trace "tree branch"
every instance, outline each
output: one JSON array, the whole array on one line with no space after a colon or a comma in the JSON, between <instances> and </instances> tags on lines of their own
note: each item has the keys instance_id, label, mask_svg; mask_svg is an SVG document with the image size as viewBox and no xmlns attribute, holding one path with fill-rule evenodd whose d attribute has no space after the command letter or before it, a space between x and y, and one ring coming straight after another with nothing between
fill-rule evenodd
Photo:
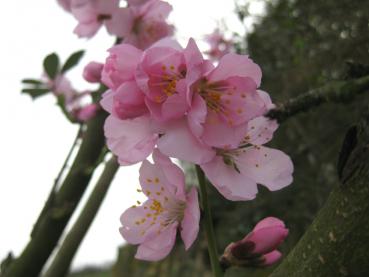
<instances>
[{"instance_id":1,"label":"tree branch","mask_svg":"<svg viewBox=\"0 0 369 277\"><path fill-rule=\"evenodd\" d=\"M78 218L66 237L51 264L43 277L62 277L66 276L73 258L96 215L103 201L113 179L119 167L115 157L112 157L107 163L104 170L99 179L87 202Z\"/></svg>"},{"instance_id":2,"label":"tree branch","mask_svg":"<svg viewBox=\"0 0 369 277\"><path fill-rule=\"evenodd\" d=\"M276 119L280 123L292 116L301 112L304 112L328 102L347 102L352 100L358 95L369 91L369 75L361 78L344 81L336 81L317 89L312 90L288 101L284 104L279 105L275 108L269 111L267 115L269 118Z\"/></svg>"},{"instance_id":3,"label":"tree branch","mask_svg":"<svg viewBox=\"0 0 369 277\"><path fill-rule=\"evenodd\" d=\"M44 216L41 218L37 227L34 231L31 239L19 257L12 261L4 271L2 276L7 277L19 277L30 276L28 277L38 276L47 260L57 243L82 196L88 184L94 170L98 163L99 158L105 143L103 132L103 123L107 115L102 112L89 122L80 148L70 170L61 186L59 191L55 195L54 200L50 204L48 210L44 212Z\"/></svg>"},{"instance_id":4,"label":"tree branch","mask_svg":"<svg viewBox=\"0 0 369 277\"><path fill-rule=\"evenodd\" d=\"M350 129L347 135L341 151L341 159L339 170L341 183L333 190L326 203L302 238L279 267L273 273L270 277L301 276L366 276L369 271L369 252L367 251L369 238L369 126L369 118L368 114L358 127Z\"/></svg>"}]
</instances>

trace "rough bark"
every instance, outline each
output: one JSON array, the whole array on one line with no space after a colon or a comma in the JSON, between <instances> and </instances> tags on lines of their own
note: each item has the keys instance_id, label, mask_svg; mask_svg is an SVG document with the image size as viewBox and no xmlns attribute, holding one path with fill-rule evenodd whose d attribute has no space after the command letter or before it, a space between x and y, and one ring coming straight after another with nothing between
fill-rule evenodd
<instances>
[{"instance_id":1,"label":"rough bark","mask_svg":"<svg viewBox=\"0 0 369 277\"><path fill-rule=\"evenodd\" d=\"M307 276L366 276L369 271L369 253L367 249L369 238L369 125L369 116L367 115L358 127L350 129L347 135L341 152L339 164L339 174L341 183L332 191L326 203L302 238L280 266L273 272L272 277L298 276L302 277Z\"/></svg>"},{"instance_id":2,"label":"rough bark","mask_svg":"<svg viewBox=\"0 0 369 277\"><path fill-rule=\"evenodd\" d=\"M87 187L96 166L105 143L102 126L106 116L105 113L101 113L88 123L86 132L85 132L81 146L68 174L67 175L59 190L49 202L48 207L43 213L38 221L37 227L33 230L31 238L27 245L19 257L8 263L7 267L3 269L2 276L7 277L29 277L38 276L57 243L82 196Z\"/></svg>"}]
</instances>

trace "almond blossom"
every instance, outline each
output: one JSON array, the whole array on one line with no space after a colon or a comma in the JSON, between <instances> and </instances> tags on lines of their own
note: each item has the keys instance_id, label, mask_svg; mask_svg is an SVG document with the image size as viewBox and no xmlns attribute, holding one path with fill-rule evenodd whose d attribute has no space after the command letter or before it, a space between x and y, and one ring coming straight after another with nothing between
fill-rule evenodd
<instances>
[{"instance_id":1,"label":"almond blossom","mask_svg":"<svg viewBox=\"0 0 369 277\"><path fill-rule=\"evenodd\" d=\"M168 46L157 45L146 50L136 72L136 81L142 91L145 95L145 103L154 119L160 122L168 121L168 120L180 118L189 110L190 106L188 84L197 77L193 76L194 69L203 63L202 55L193 39L190 39L185 49L176 44L172 44Z\"/></svg>"},{"instance_id":2,"label":"almond blossom","mask_svg":"<svg viewBox=\"0 0 369 277\"><path fill-rule=\"evenodd\" d=\"M138 206L134 206L128 209L122 214L121 219L122 226L120 232L125 240L129 243L134 244L139 244L135 258L150 261L157 261L162 259L167 256L173 247L175 242L177 231L180 231L181 238L184 242L186 251L192 245L198 234L200 215L197 192L194 187L186 194L185 187L184 175L181 169L170 161L170 159L163 155L156 149L153 154L153 164L146 160L142 164L140 171L140 177L141 191L147 196L147 200L143 203L137 201Z\"/></svg>"},{"instance_id":3,"label":"almond blossom","mask_svg":"<svg viewBox=\"0 0 369 277\"><path fill-rule=\"evenodd\" d=\"M158 0L140 1L135 1L129 1L129 5L125 8L121 8L114 13L111 23L111 28L114 29L116 35L122 38L124 42L135 46L140 49L144 50L157 41L162 38L172 36L174 28L166 22L166 20L173 7L166 2Z\"/></svg>"},{"instance_id":4,"label":"almond blossom","mask_svg":"<svg viewBox=\"0 0 369 277\"><path fill-rule=\"evenodd\" d=\"M209 49L205 53L215 60L219 60L224 55L229 53L232 48L232 41L225 38L223 33L221 32L219 28L217 28L210 34L206 36L205 35L205 40L209 45Z\"/></svg>"},{"instance_id":5,"label":"almond blossom","mask_svg":"<svg viewBox=\"0 0 369 277\"><path fill-rule=\"evenodd\" d=\"M108 31L112 34L116 34L118 30L116 28L112 23L113 14L119 7L119 0L71 0L70 5L70 10L74 17L78 20L78 24L74 31L79 37L83 37L90 38L95 35L102 25L106 24Z\"/></svg>"},{"instance_id":6,"label":"almond blossom","mask_svg":"<svg viewBox=\"0 0 369 277\"><path fill-rule=\"evenodd\" d=\"M289 157L281 151L261 146L270 141L278 126L276 122L262 116L274 106L268 94L258 89L261 82L261 68L245 55L229 54L222 57L217 66L204 59L192 38L184 49L172 41L165 38L143 51L127 44L118 45L109 50L110 54L104 67L102 80L112 89L104 94L101 106L111 114L105 122L105 133L109 149L116 154L121 165L127 165L141 161L148 157L156 145L164 155L200 165L208 178L223 196L231 200L250 200L256 197L258 184L264 185L272 191L283 188L292 182L293 165Z\"/></svg>"}]
</instances>

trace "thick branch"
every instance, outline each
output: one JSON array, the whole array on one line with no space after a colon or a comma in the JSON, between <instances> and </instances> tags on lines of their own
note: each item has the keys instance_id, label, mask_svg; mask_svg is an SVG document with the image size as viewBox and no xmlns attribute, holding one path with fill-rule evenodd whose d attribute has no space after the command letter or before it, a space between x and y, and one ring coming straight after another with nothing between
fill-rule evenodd
<instances>
[{"instance_id":1,"label":"thick branch","mask_svg":"<svg viewBox=\"0 0 369 277\"><path fill-rule=\"evenodd\" d=\"M38 276L47 260L57 243L64 229L72 215L88 184L101 153L105 143L103 132L103 125L106 115L101 113L88 123L81 146L70 170L59 190L56 194L53 201L49 204L49 208L39 222L37 229L34 230L31 239L19 257L15 259L3 273L3 277L19 277L30 276L28 277Z\"/></svg>"},{"instance_id":2,"label":"thick branch","mask_svg":"<svg viewBox=\"0 0 369 277\"><path fill-rule=\"evenodd\" d=\"M303 276L366 276L369 271L369 254L368 250L369 230L369 117L357 128L352 128L346 137L341 154L341 161L340 174L341 184L333 190L326 203L320 211L312 224L299 242L283 262L271 276L276 277L294 276L298 277Z\"/></svg>"},{"instance_id":3,"label":"thick branch","mask_svg":"<svg viewBox=\"0 0 369 277\"><path fill-rule=\"evenodd\" d=\"M284 104L282 104L271 110L267 115L269 117L273 119L277 119L279 123L292 116L301 112L307 111L320 105L324 103L331 102L340 102L344 103L352 100L358 95L369 91L369 75L361 78L345 81L339 81L333 82L327 85L317 89L312 90L295 98L288 101Z\"/></svg>"},{"instance_id":4,"label":"thick branch","mask_svg":"<svg viewBox=\"0 0 369 277\"><path fill-rule=\"evenodd\" d=\"M119 167L115 157L112 157L107 163L103 172L82 211L74 225L64 240L58 252L49 268L44 276L47 277L61 277L66 276L73 258L96 215L103 201L113 179Z\"/></svg>"}]
</instances>

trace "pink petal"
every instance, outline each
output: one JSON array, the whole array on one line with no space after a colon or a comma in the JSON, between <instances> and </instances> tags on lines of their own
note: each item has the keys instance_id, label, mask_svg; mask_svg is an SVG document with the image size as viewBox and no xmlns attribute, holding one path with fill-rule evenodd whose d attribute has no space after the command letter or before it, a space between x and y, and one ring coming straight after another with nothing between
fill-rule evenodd
<instances>
[{"instance_id":1,"label":"pink petal","mask_svg":"<svg viewBox=\"0 0 369 277\"><path fill-rule=\"evenodd\" d=\"M183 242L184 240L185 248L187 251L191 246L197 237L199 230L200 213L198 199L198 194L196 188L192 187L187 197L187 204L186 208L184 212L184 217L181 223L181 235Z\"/></svg>"},{"instance_id":2,"label":"pink petal","mask_svg":"<svg viewBox=\"0 0 369 277\"><path fill-rule=\"evenodd\" d=\"M114 99L114 107L113 114L121 119L134 118L142 115L147 113L147 109L146 105L144 101L144 96L141 90L137 86L136 81L129 81L124 83L117 89L113 99Z\"/></svg>"},{"instance_id":3,"label":"pink petal","mask_svg":"<svg viewBox=\"0 0 369 277\"><path fill-rule=\"evenodd\" d=\"M113 13L115 9L119 8L119 0L94 0L96 1L92 1L95 3L95 7L99 14L109 14L109 15Z\"/></svg>"},{"instance_id":4,"label":"pink petal","mask_svg":"<svg viewBox=\"0 0 369 277\"><path fill-rule=\"evenodd\" d=\"M105 121L104 130L107 141L108 148L116 155L118 156L118 160L121 165L130 165L141 161L151 154L156 143L157 135L151 132L150 127L150 119L146 116L139 117L132 119L121 120L113 116L109 116Z\"/></svg>"},{"instance_id":5,"label":"pink petal","mask_svg":"<svg viewBox=\"0 0 369 277\"><path fill-rule=\"evenodd\" d=\"M142 243L138 248L135 258L142 260L151 261L158 261L166 257L170 252L174 245L176 237L178 222L170 225L160 232L160 234L153 238Z\"/></svg>"},{"instance_id":6,"label":"pink petal","mask_svg":"<svg viewBox=\"0 0 369 277\"><path fill-rule=\"evenodd\" d=\"M269 110L274 108L275 106L272 101L269 94L266 92L261 90L257 90L258 94L260 95L263 100L264 104L266 108L266 110Z\"/></svg>"},{"instance_id":7,"label":"pink petal","mask_svg":"<svg viewBox=\"0 0 369 277\"><path fill-rule=\"evenodd\" d=\"M80 23L75 27L74 32L76 34L80 37L84 37L89 38L93 37L97 32L101 26L101 23L100 23L96 21L91 21L93 22L85 23Z\"/></svg>"},{"instance_id":8,"label":"pink petal","mask_svg":"<svg viewBox=\"0 0 369 277\"><path fill-rule=\"evenodd\" d=\"M158 20L165 20L169 15L169 14L172 10L172 6L168 3L163 1L151 0L152 1L148 1L145 5L146 6L141 8L148 10L147 11L144 16L145 20L152 19L160 21Z\"/></svg>"},{"instance_id":9,"label":"pink petal","mask_svg":"<svg viewBox=\"0 0 369 277\"><path fill-rule=\"evenodd\" d=\"M175 194L175 187L167 179L163 172L162 168L156 164L152 164L146 160L141 163L142 164L140 168L140 176L139 178L141 187L144 194L150 199L157 199L164 202L164 197L173 198Z\"/></svg>"},{"instance_id":10,"label":"pink petal","mask_svg":"<svg viewBox=\"0 0 369 277\"><path fill-rule=\"evenodd\" d=\"M134 22L134 15L130 9L126 8L119 8L121 9L116 9L112 15L112 16L111 20L107 20L105 23L108 31L110 34L115 35L121 38L125 37L125 36L129 35L132 30Z\"/></svg>"},{"instance_id":11,"label":"pink petal","mask_svg":"<svg viewBox=\"0 0 369 277\"><path fill-rule=\"evenodd\" d=\"M141 206L136 206L129 208L121 215L120 219L122 226L119 230L121 234L126 241L131 244L138 244L143 242L148 236L151 237L152 233L156 234L156 231L161 227L157 224L155 225L151 225L149 220L141 221L143 218L147 219L146 215L148 210L143 207L148 207L152 204L152 200L148 200Z\"/></svg>"},{"instance_id":12,"label":"pink petal","mask_svg":"<svg viewBox=\"0 0 369 277\"><path fill-rule=\"evenodd\" d=\"M103 92L102 99L100 100L100 104L104 110L111 114L113 113L113 99L115 92L111 90L107 90L104 94Z\"/></svg>"},{"instance_id":13,"label":"pink petal","mask_svg":"<svg viewBox=\"0 0 369 277\"><path fill-rule=\"evenodd\" d=\"M216 153L209 147L200 143L192 134L189 129L185 121L181 120L174 123L168 126L165 134L159 139L158 143L158 147L162 153L168 156L195 163L200 164L207 162L213 158Z\"/></svg>"},{"instance_id":14,"label":"pink petal","mask_svg":"<svg viewBox=\"0 0 369 277\"><path fill-rule=\"evenodd\" d=\"M253 231L256 231L263 228L272 227L285 227L285 226L284 222L277 218L273 217L267 217L258 222L254 228Z\"/></svg>"},{"instance_id":15,"label":"pink petal","mask_svg":"<svg viewBox=\"0 0 369 277\"><path fill-rule=\"evenodd\" d=\"M263 263L264 266L268 266L273 264L277 262L281 259L282 255L282 253L277 250L275 250L271 252L263 255L264 259L265 259Z\"/></svg>"},{"instance_id":16,"label":"pink petal","mask_svg":"<svg viewBox=\"0 0 369 277\"><path fill-rule=\"evenodd\" d=\"M189 127L191 131L196 137L200 137L202 135L203 131L203 123L205 123L207 112L207 107L205 102L202 97L197 94L195 94L193 98L193 102L192 103L191 108L188 113L187 116Z\"/></svg>"},{"instance_id":17,"label":"pink petal","mask_svg":"<svg viewBox=\"0 0 369 277\"><path fill-rule=\"evenodd\" d=\"M276 120L272 120L266 117L262 116L249 120L247 132L245 138L245 143L249 143L255 145L262 145L270 141L273 137L274 132L278 129L278 124Z\"/></svg>"},{"instance_id":18,"label":"pink petal","mask_svg":"<svg viewBox=\"0 0 369 277\"><path fill-rule=\"evenodd\" d=\"M242 140L247 129L247 123L240 125L236 126L232 126L222 120L216 113L212 111L208 111L206 121L203 126L203 134L201 138L205 144L213 147L222 148L234 148L238 146Z\"/></svg>"},{"instance_id":19,"label":"pink petal","mask_svg":"<svg viewBox=\"0 0 369 277\"><path fill-rule=\"evenodd\" d=\"M102 63L94 62L92 61L86 65L83 71L83 76L85 80L91 83L99 83L101 79L101 73L103 68L103 64Z\"/></svg>"},{"instance_id":20,"label":"pink petal","mask_svg":"<svg viewBox=\"0 0 369 277\"><path fill-rule=\"evenodd\" d=\"M273 191L281 189L292 183L292 179L293 165L291 159L281 151L261 146L259 147L249 147L244 149L236 159L236 162L242 174L252 179L259 184L266 186L269 190Z\"/></svg>"},{"instance_id":21,"label":"pink petal","mask_svg":"<svg viewBox=\"0 0 369 277\"><path fill-rule=\"evenodd\" d=\"M180 200L185 201L185 181L183 171L177 166L171 162L162 163L163 158L158 159L158 155L163 155L156 149L154 152L155 162L156 163L152 164L146 160L144 160L140 168L140 182L143 192L149 198L162 200L163 203L166 198L175 198L175 200Z\"/></svg>"},{"instance_id":22,"label":"pink petal","mask_svg":"<svg viewBox=\"0 0 369 277\"><path fill-rule=\"evenodd\" d=\"M222 157L216 156L213 160L207 163L200 165L206 176L209 180L218 190L224 197L228 199L233 201L250 200L254 199L257 193L257 186L255 182L246 176L238 172L231 166L225 164Z\"/></svg>"},{"instance_id":23,"label":"pink petal","mask_svg":"<svg viewBox=\"0 0 369 277\"><path fill-rule=\"evenodd\" d=\"M252 78L258 87L260 86L262 73L260 67L245 55L241 55L230 53L223 56L220 60L218 65L208 76L209 80L214 81L218 81L225 80L230 77L237 76L244 77L248 77Z\"/></svg>"},{"instance_id":24,"label":"pink petal","mask_svg":"<svg viewBox=\"0 0 369 277\"><path fill-rule=\"evenodd\" d=\"M177 199L179 199L185 201L185 177L183 172L181 168L180 168L171 161L168 157L164 155L156 148L153 153L153 159L155 163L156 164L160 165L163 172L165 176L169 183L170 184L174 187L174 191L173 195L175 195Z\"/></svg>"},{"instance_id":25,"label":"pink petal","mask_svg":"<svg viewBox=\"0 0 369 277\"><path fill-rule=\"evenodd\" d=\"M251 253L262 254L268 253L274 250L284 241L287 236L289 232L287 228L276 226L278 227L268 227L259 229L250 233L243 241L250 241L254 243L255 247Z\"/></svg>"},{"instance_id":26,"label":"pink petal","mask_svg":"<svg viewBox=\"0 0 369 277\"><path fill-rule=\"evenodd\" d=\"M203 63L203 59L202 55L193 38L190 38L186 47L183 52L187 66L188 69L191 69L196 66L202 63Z\"/></svg>"},{"instance_id":27,"label":"pink petal","mask_svg":"<svg viewBox=\"0 0 369 277\"><path fill-rule=\"evenodd\" d=\"M140 60L142 55L142 51L129 44L121 44L113 47L108 50L110 54L106 61L102 74L102 81L110 88L116 89L125 81L133 80L135 71L138 64Z\"/></svg>"}]
</instances>

